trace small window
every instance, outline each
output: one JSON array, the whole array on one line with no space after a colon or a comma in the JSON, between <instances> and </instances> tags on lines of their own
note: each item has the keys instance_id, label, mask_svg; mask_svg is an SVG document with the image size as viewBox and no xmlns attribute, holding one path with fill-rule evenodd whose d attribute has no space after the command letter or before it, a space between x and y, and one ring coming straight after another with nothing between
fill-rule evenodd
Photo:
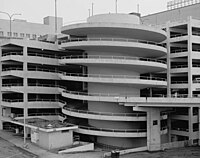
<instances>
[{"instance_id":1,"label":"small window","mask_svg":"<svg viewBox=\"0 0 200 158\"><path fill-rule=\"evenodd\" d=\"M36 33L35 35L34 33L32 36L33 39L36 39L37 37Z\"/></svg>"},{"instance_id":2,"label":"small window","mask_svg":"<svg viewBox=\"0 0 200 158\"><path fill-rule=\"evenodd\" d=\"M2 31L0 31L0 36L4 36L4 32Z\"/></svg>"},{"instance_id":3,"label":"small window","mask_svg":"<svg viewBox=\"0 0 200 158\"><path fill-rule=\"evenodd\" d=\"M7 32L7 36L11 37L10 36L13 34L11 32Z\"/></svg>"},{"instance_id":4,"label":"small window","mask_svg":"<svg viewBox=\"0 0 200 158\"><path fill-rule=\"evenodd\" d=\"M24 37L24 33L20 33L20 37L24 38L22 37Z\"/></svg>"},{"instance_id":5,"label":"small window","mask_svg":"<svg viewBox=\"0 0 200 158\"><path fill-rule=\"evenodd\" d=\"M18 33L14 32L13 35L14 37L18 37Z\"/></svg>"},{"instance_id":6,"label":"small window","mask_svg":"<svg viewBox=\"0 0 200 158\"><path fill-rule=\"evenodd\" d=\"M30 38L30 34L26 34L26 38Z\"/></svg>"},{"instance_id":7,"label":"small window","mask_svg":"<svg viewBox=\"0 0 200 158\"><path fill-rule=\"evenodd\" d=\"M153 125L158 125L158 121L157 120L153 120Z\"/></svg>"}]
</instances>

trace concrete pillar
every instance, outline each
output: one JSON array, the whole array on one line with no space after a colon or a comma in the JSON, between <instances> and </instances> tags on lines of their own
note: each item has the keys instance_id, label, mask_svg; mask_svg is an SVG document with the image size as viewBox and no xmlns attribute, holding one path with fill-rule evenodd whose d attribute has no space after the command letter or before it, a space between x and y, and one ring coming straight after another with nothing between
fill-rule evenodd
<instances>
[{"instance_id":1,"label":"concrete pillar","mask_svg":"<svg viewBox=\"0 0 200 158\"><path fill-rule=\"evenodd\" d=\"M193 83L192 78L192 28L191 21L191 17L188 17L188 26L187 24L188 32L188 97L192 97L193 93L192 95L192 83L193 85L192 81Z\"/></svg>"},{"instance_id":2,"label":"concrete pillar","mask_svg":"<svg viewBox=\"0 0 200 158\"><path fill-rule=\"evenodd\" d=\"M167 97L171 97L171 74L170 73L171 67L170 52L171 54L170 49L170 28L169 23L171 22L167 22L167 28L166 26L167 36L167 44L166 42L167 46L167 53L168 51L167 56L167 84L168 82L167 87Z\"/></svg>"},{"instance_id":3,"label":"concrete pillar","mask_svg":"<svg viewBox=\"0 0 200 158\"><path fill-rule=\"evenodd\" d=\"M160 120L160 109L158 108L150 108L147 112L147 147L149 151L159 151L161 148L161 136L160 127L161 129Z\"/></svg>"},{"instance_id":4,"label":"concrete pillar","mask_svg":"<svg viewBox=\"0 0 200 158\"><path fill-rule=\"evenodd\" d=\"M168 129L168 141L171 142L172 141L171 138L172 140L171 135L171 114L169 112L168 115L167 123Z\"/></svg>"},{"instance_id":5,"label":"concrete pillar","mask_svg":"<svg viewBox=\"0 0 200 158\"><path fill-rule=\"evenodd\" d=\"M27 88L28 84L27 81L28 83L27 79L28 71L27 58L28 54L27 56L28 52L26 51L28 51L27 46L24 46L23 49L23 88L24 92L23 96L24 110L24 123L28 115L28 93ZM26 139L27 135L26 133L27 129L24 125L24 146L26 146Z\"/></svg>"},{"instance_id":6,"label":"concrete pillar","mask_svg":"<svg viewBox=\"0 0 200 158\"><path fill-rule=\"evenodd\" d=\"M23 87L24 92L23 96L24 104L24 113L27 118L28 113L27 112L28 99L28 95L27 88L28 84L27 81L28 83L27 78L28 72L27 57L27 53L28 55L27 51L27 47L24 46L23 49L23 62L24 60L23 65L23 85L24 89Z\"/></svg>"},{"instance_id":7,"label":"concrete pillar","mask_svg":"<svg viewBox=\"0 0 200 158\"><path fill-rule=\"evenodd\" d=\"M2 65L1 61L2 55L2 49L0 46L0 130L4 129L3 128L2 115L2 110L3 112L2 105L2 91L1 93L2 85L2 77L1 79Z\"/></svg>"},{"instance_id":8,"label":"concrete pillar","mask_svg":"<svg viewBox=\"0 0 200 158\"><path fill-rule=\"evenodd\" d=\"M198 139L198 144L200 147L200 107L198 110L198 118L199 130L198 137L199 141Z\"/></svg>"},{"instance_id":9,"label":"concrete pillar","mask_svg":"<svg viewBox=\"0 0 200 158\"><path fill-rule=\"evenodd\" d=\"M188 108L188 124L189 132L188 130L189 134L189 140L193 139L192 134L193 136L193 120L192 122L193 118L193 107L189 107L191 108Z\"/></svg>"}]
</instances>

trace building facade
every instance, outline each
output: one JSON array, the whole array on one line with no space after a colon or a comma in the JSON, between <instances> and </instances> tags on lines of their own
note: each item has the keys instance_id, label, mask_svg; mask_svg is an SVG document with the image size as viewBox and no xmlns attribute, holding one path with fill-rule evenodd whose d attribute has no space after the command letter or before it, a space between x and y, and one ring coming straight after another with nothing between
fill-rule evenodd
<instances>
[{"instance_id":1,"label":"building facade","mask_svg":"<svg viewBox=\"0 0 200 158\"><path fill-rule=\"evenodd\" d=\"M191 140L193 144L198 143L200 136L199 124L200 120L200 108L199 87L200 77L199 73L200 27L200 20L189 17L184 20L175 22L169 22L155 27L146 25L145 21L154 26L146 16L140 19L140 15L136 13L130 14L108 14L96 15L88 18L86 23L75 24L62 27L61 32L67 35L58 42L52 43L37 40L17 39L12 38L0 40L0 55L1 59L0 68L1 79L0 84L1 91L0 128L5 130L8 126L15 129L19 126L17 122L21 119L42 118L48 120L59 120L78 128L74 129L73 135L79 135L81 140L94 142L98 145L113 148L134 148L146 146L149 151L153 151L160 150L163 144L175 141ZM160 12L159 16L166 16ZM149 14L149 18L156 18ZM27 129L26 133L31 134ZM165 13L168 15L170 11Z\"/></svg>"}]
</instances>

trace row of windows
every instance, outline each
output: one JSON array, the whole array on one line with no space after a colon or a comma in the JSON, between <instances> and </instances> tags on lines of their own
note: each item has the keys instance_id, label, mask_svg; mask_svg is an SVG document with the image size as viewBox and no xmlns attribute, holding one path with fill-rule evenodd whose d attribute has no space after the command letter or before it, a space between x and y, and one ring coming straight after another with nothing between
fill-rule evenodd
<instances>
[{"instance_id":1,"label":"row of windows","mask_svg":"<svg viewBox=\"0 0 200 158\"><path fill-rule=\"evenodd\" d=\"M31 35L31 34L20 33L14 32L13 35L13 37L15 37L26 38L24 37L29 38L36 39L37 37L37 35L36 34L32 34L32 38ZM0 31L0 36L4 36L4 32L2 31ZM10 36L8 37L12 36L12 34L9 32L7 32L7 36Z\"/></svg>"}]
</instances>

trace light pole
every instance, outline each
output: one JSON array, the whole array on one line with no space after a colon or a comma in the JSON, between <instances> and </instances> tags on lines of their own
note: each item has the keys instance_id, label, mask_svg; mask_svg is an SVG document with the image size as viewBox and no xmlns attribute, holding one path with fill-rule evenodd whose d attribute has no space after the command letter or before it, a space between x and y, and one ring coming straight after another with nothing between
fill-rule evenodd
<instances>
[{"instance_id":1,"label":"light pole","mask_svg":"<svg viewBox=\"0 0 200 158\"><path fill-rule=\"evenodd\" d=\"M117 6L118 8L117 4L117 0L115 2L116 7L115 5L116 12L117 14Z\"/></svg>"},{"instance_id":2,"label":"light pole","mask_svg":"<svg viewBox=\"0 0 200 158\"><path fill-rule=\"evenodd\" d=\"M0 13L2 13L8 15L10 24L9 23L10 27L10 32L9 30L10 34L10 38L12 36L11 27L11 21L13 16L17 15L21 15L22 14L15 13L10 15L9 13L0 11Z\"/></svg>"}]
</instances>

